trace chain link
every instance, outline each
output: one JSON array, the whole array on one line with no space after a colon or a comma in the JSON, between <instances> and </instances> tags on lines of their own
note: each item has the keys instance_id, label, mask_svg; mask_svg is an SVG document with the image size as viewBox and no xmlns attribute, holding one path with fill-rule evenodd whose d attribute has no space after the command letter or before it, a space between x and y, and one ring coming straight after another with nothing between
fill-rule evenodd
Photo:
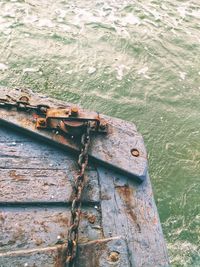
<instances>
[{"instance_id":1,"label":"chain link","mask_svg":"<svg viewBox=\"0 0 200 267\"><path fill-rule=\"evenodd\" d=\"M88 162L88 151L90 143L90 125L88 122L86 125L85 131L82 136L81 139L81 151L79 155L78 161L79 171L78 175L75 180L74 193L74 197L72 202L71 211L71 220L70 227L68 231L67 249L66 262L66 267L74 267L75 259L77 251L78 235L78 231L81 213L81 200L82 194L85 184L85 172Z\"/></svg>"},{"instance_id":2,"label":"chain link","mask_svg":"<svg viewBox=\"0 0 200 267\"><path fill-rule=\"evenodd\" d=\"M32 105L29 103L29 99L27 96L23 96L18 100L17 100L12 97L8 95L6 95L6 98L0 98L0 107L10 109L15 108L18 110L26 111L27 112L31 111L35 111L39 113L46 113L47 109L49 109L49 106L47 105L41 104L35 105L37 106Z\"/></svg>"}]
</instances>

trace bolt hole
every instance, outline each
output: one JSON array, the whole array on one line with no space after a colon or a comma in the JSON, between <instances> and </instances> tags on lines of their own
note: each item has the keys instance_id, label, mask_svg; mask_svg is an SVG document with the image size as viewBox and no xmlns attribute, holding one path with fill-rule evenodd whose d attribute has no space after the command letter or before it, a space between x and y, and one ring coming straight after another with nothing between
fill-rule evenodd
<instances>
[{"instance_id":1,"label":"bolt hole","mask_svg":"<svg viewBox=\"0 0 200 267\"><path fill-rule=\"evenodd\" d=\"M138 149L133 148L132 150L131 148L131 152L132 156L137 157L139 157L139 153Z\"/></svg>"},{"instance_id":2,"label":"bolt hole","mask_svg":"<svg viewBox=\"0 0 200 267\"><path fill-rule=\"evenodd\" d=\"M108 259L110 262L115 262L119 261L120 257L120 253L117 251L113 251L111 252L110 253Z\"/></svg>"}]
</instances>

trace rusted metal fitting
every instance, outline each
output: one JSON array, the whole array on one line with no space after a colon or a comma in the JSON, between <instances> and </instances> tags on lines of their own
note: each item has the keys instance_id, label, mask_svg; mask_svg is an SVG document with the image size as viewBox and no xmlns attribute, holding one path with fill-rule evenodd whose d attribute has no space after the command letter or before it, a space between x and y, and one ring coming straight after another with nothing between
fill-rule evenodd
<instances>
[{"instance_id":1,"label":"rusted metal fitting","mask_svg":"<svg viewBox=\"0 0 200 267\"><path fill-rule=\"evenodd\" d=\"M78 108L76 106L72 106L74 107L71 107L71 116L77 116L79 111L78 112Z\"/></svg>"},{"instance_id":2,"label":"rusted metal fitting","mask_svg":"<svg viewBox=\"0 0 200 267\"><path fill-rule=\"evenodd\" d=\"M100 119L99 124L99 130L102 132L107 132L108 127L108 123L103 119Z\"/></svg>"},{"instance_id":3,"label":"rusted metal fitting","mask_svg":"<svg viewBox=\"0 0 200 267\"><path fill-rule=\"evenodd\" d=\"M106 126L105 122L104 124L103 122L101 125L100 123L100 128L101 130L105 130Z\"/></svg>"},{"instance_id":4,"label":"rusted metal fitting","mask_svg":"<svg viewBox=\"0 0 200 267\"><path fill-rule=\"evenodd\" d=\"M29 97L27 95L23 95L19 98L19 102L29 104Z\"/></svg>"},{"instance_id":5,"label":"rusted metal fitting","mask_svg":"<svg viewBox=\"0 0 200 267\"><path fill-rule=\"evenodd\" d=\"M36 122L36 128L46 128L47 126L47 122L45 118L38 118Z\"/></svg>"},{"instance_id":6,"label":"rusted metal fitting","mask_svg":"<svg viewBox=\"0 0 200 267\"><path fill-rule=\"evenodd\" d=\"M131 152L132 156L137 157L139 157L140 153L139 153L138 149L133 148L132 150L131 148Z\"/></svg>"},{"instance_id":7,"label":"rusted metal fitting","mask_svg":"<svg viewBox=\"0 0 200 267\"><path fill-rule=\"evenodd\" d=\"M111 262L115 262L119 261L120 255L120 253L116 251L112 251L112 253L111 251L108 257L108 260Z\"/></svg>"},{"instance_id":8,"label":"rusted metal fitting","mask_svg":"<svg viewBox=\"0 0 200 267\"><path fill-rule=\"evenodd\" d=\"M92 224L94 224L96 220L96 218L94 214L90 214L89 216L88 214L88 221Z\"/></svg>"},{"instance_id":9,"label":"rusted metal fitting","mask_svg":"<svg viewBox=\"0 0 200 267\"><path fill-rule=\"evenodd\" d=\"M84 122L74 121L63 121L65 120L61 121L59 125L60 125L60 129L64 132L66 132L66 133L74 136L78 136L81 135L84 129Z\"/></svg>"}]
</instances>

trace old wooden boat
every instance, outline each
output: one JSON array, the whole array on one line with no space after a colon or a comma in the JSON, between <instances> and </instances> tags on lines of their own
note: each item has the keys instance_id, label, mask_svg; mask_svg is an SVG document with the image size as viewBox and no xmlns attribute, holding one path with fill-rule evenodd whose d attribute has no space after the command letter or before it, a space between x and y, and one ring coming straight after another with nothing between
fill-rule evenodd
<instances>
[{"instance_id":1,"label":"old wooden boat","mask_svg":"<svg viewBox=\"0 0 200 267\"><path fill-rule=\"evenodd\" d=\"M121 120L78 109L63 102L40 95L35 95L32 91L12 90L5 88L0 88L0 189L0 267L39 266L43 267L60 266L67 266L67 261L69 241L69 231L72 221L72 205L74 198L74 178L77 174L77 158L80 148L80 133L87 120L96 125L92 130L91 143L89 149L89 163L84 176L84 186L81 198L81 210L78 231L78 244L75 257L71 266L89 267L126 266L146 267L169 266L168 257L157 210L154 200L147 168L147 156L142 137L137 131L135 125ZM39 107L40 113L46 107L52 107L48 113L48 117L37 113L34 109ZM55 127L55 122L59 124L60 129Z\"/></svg>"}]
</instances>

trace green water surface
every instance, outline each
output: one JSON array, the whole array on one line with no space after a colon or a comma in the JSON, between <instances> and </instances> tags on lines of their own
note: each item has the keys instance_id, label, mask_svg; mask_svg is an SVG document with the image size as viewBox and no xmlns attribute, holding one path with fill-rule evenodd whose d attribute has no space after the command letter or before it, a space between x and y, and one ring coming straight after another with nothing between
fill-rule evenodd
<instances>
[{"instance_id":1,"label":"green water surface","mask_svg":"<svg viewBox=\"0 0 200 267\"><path fill-rule=\"evenodd\" d=\"M142 0L138 1L128 0L79 0L59 1L47 0L13 0L9 1L0 0L0 84L13 88L17 87L31 88L36 92L41 92L54 97L79 104L84 107L134 122L144 137L149 155L150 173L159 212L172 266L200 266L200 193L200 77L200 0L183 0Z\"/></svg>"}]
</instances>

